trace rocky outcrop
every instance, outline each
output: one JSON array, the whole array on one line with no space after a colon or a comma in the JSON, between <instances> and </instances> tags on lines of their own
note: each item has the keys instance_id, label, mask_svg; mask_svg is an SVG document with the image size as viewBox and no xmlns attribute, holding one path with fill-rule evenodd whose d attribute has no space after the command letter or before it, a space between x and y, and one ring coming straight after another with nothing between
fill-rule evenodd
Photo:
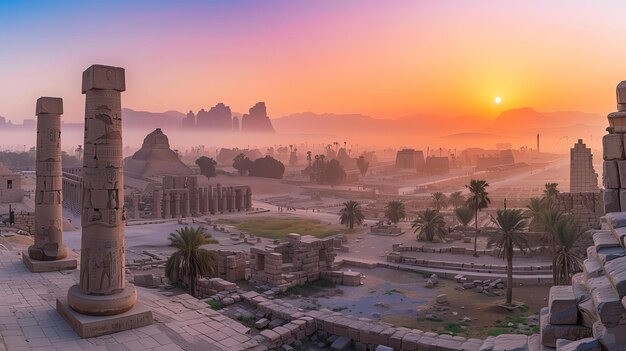
<instances>
[{"instance_id":1,"label":"rocky outcrop","mask_svg":"<svg viewBox=\"0 0 626 351\"><path fill-rule=\"evenodd\" d=\"M242 116L241 125L241 131L246 132L275 132L275 131L269 118L267 115L266 107L264 102L260 102L256 104L256 105L249 109L249 113Z\"/></svg>"},{"instance_id":2,"label":"rocky outcrop","mask_svg":"<svg viewBox=\"0 0 626 351\"><path fill-rule=\"evenodd\" d=\"M201 110L198 114L197 119L197 126L200 128L219 131L229 130L229 131L233 129L232 115L231 108L222 103L218 103L208 111Z\"/></svg>"},{"instance_id":3,"label":"rocky outcrop","mask_svg":"<svg viewBox=\"0 0 626 351\"><path fill-rule=\"evenodd\" d=\"M161 176L166 174L171 175L188 175L193 173L188 166L182 163L175 152L170 149L169 142L167 136L158 128L147 135L143 142L141 149L136 152L133 156L125 159L124 172L132 176L143 177Z\"/></svg>"}]
</instances>

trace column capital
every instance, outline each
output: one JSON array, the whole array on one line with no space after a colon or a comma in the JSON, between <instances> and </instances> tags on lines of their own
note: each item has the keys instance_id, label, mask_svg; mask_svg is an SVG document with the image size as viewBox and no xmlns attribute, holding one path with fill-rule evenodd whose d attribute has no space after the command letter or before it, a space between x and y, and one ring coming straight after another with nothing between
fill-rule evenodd
<instances>
[{"instance_id":1,"label":"column capital","mask_svg":"<svg viewBox=\"0 0 626 351\"><path fill-rule=\"evenodd\" d=\"M37 99L36 106L36 115L45 114L63 114L63 102L62 98L54 97L41 97Z\"/></svg>"},{"instance_id":2,"label":"column capital","mask_svg":"<svg viewBox=\"0 0 626 351\"><path fill-rule=\"evenodd\" d=\"M82 91L83 94L92 89L109 90L115 90L120 92L125 91L125 72L124 68L111 66L99 65L93 65L83 72Z\"/></svg>"}]
</instances>

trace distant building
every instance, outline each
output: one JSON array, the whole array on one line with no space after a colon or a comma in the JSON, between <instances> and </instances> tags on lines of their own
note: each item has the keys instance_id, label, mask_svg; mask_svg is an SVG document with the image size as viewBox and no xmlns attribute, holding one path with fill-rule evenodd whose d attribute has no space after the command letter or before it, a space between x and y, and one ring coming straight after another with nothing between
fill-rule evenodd
<instances>
[{"instance_id":1,"label":"distant building","mask_svg":"<svg viewBox=\"0 0 626 351\"><path fill-rule=\"evenodd\" d=\"M218 130L222 131L226 130L231 131L233 128L232 115L231 108L222 103L218 103L207 112L203 110L198 112L197 121L197 126L201 128L212 130Z\"/></svg>"},{"instance_id":2,"label":"distant building","mask_svg":"<svg viewBox=\"0 0 626 351\"><path fill-rule=\"evenodd\" d=\"M21 174L13 172L3 164L0 162L0 203L9 203L22 202L23 195L23 191L21 185Z\"/></svg>"},{"instance_id":3,"label":"distant building","mask_svg":"<svg viewBox=\"0 0 626 351\"><path fill-rule=\"evenodd\" d=\"M413 149L404 149L398 151L396 156L395 167L402 169L411 169L415 170L423 168L425 163L424 156L422 151L417 151Z\"/></svg>"},{"instance_id":4,"label":"distant building","mask_svg":"<svg viewBox=\"0 0 626 351\"><path fill-rule=\"evenodd\" d=\"M578 139L578 141L570 151L571 162L570 165L570 193L589 192L593 192L598 190L598 176L593 167L593 156L590 148L587 148L582 139Z\"/></svg>"},{"instance_id":5,"label":"distant building","mask_svg":"<svg viewBox=\"0 0 626 351\"><path fill-rule=\"evenodd\" d=\"M190 175L194 172L181 161L175 151L171 150L167 136L158 128L146 136L140 149L130 157L126 158L124 164L124 172L135 177L148 177L161 176L165 174L174 175Z\"/></svg>"},{"instance_id":6,"label":"distant building","mask_svg":"<svg viewBox=\"0 0 626 351\"><path fill-rule=\"evenodd\" d=\"M423 172L431 174L445 174L449 172L450 168L450 163L448 157L442 157L428 156L425 161L425 166ZM419 168L418 171L422 171Z\"/></svg>"},{"instance_id":7,"label":"distant building","mask_svg":"<svg viewBox=\"0 0 626 351\"><path fill-rule=\"evenodd\" d=\"M499 156L494 156L478 157L476 163L476 170L485 170L493 166L510 165L515 163L513 155L512 150L502 150Z\"/></svg>"},{"instance_id":8,"label":"distant building","mask_svg":"<svg viewBox=\"0 0 626 351\"><path fill-rule=\"evenodd\" d=\"M236 116L234 116L232 120L232 130L236 132L240 131L240 127L239 118Z\"/></svg>"}]
</instances>

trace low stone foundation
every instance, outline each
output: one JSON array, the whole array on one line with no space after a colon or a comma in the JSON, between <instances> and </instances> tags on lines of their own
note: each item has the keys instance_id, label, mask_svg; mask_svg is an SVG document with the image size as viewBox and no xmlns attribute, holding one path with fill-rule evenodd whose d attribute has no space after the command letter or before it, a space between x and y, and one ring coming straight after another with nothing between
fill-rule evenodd
<instances>
[{"instance_id":1,"label":"low stone foundation","mask_svg":"<svg viewBox=\"0 0 626 351\"><path fill-rule=\"evenodd\" d=\"M25 250L22 254L22 260L24 264L28 270L34 273L47 272L52 272L56 271L76 269L77 267L77 260L74 256L69 256L63 259L51 261L45 261L35 260L31 258Z\"/></svg>"}]
</instances>

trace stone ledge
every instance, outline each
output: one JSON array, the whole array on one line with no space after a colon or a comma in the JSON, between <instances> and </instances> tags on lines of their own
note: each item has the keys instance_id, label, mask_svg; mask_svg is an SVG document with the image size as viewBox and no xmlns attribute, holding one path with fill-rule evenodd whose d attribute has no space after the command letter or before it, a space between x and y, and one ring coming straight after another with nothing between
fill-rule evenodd
<instances>
[{"instance_id":1,"label":"stone ledge","mask_svg":"<svg viewBox=\"0 0 626 351\"><path fill-rule=\"evenodd\" d=\"M78 335L83 338L87 338L110 334L126 330L133 329L149 325L153 323L153 316L151 311L140 302L136 302L132 309L122 314L110 316L92 316L80 314L72 309L67 303L67 297L57 298L56 310L69 324Z\"/></svg>"},{"instance_id":2,"label":"stone ledge","mask_svg":"<svg viewBox=\"0 0 626 351\"><path fill-rule=\"evenodd\" d=\"M22 254L22 260L24 264L28 270L34 273L47 272L51 272L55 271L77 269L77 260L75 257L69 256L63 259L52 261L43 261L35 260L29 257L28 253L25 250Z\"/></svg>"}]
</instances>

